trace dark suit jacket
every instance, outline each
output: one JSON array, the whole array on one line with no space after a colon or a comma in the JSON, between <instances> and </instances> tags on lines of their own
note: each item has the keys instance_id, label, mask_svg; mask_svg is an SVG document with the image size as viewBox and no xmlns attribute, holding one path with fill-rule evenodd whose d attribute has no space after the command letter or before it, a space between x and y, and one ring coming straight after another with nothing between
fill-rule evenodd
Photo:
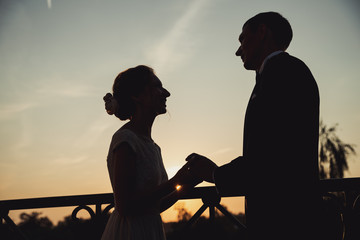
<instances>
[{"instance_id":1,"label":"dark suit jacket","mask_svg":"<svg viewBox=\"0 0 360 240\"><path fill-rule=\"evenodd\" d=\"M246 210L247 224L251 235L255 236L259 233L268 235L269 239L293 238L284 235L299 231L306 235L307 226L317 206L318 194L317 188L318 184L318 144L319 122L319 96L317 84L308 67L300 60L286 53L281 53L268 60L261 74L257 79L247 107L244 126L243 156L236 159L229 163L218 168L214 173L215 183L219 192L224 193L236 189L246 193Z\"/></svg>"}]
</instances>

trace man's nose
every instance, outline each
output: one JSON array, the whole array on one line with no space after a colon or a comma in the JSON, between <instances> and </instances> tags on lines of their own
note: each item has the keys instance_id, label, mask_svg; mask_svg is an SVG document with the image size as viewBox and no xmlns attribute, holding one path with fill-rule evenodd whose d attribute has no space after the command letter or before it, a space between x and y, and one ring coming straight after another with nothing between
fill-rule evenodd
<instances>
[{"instance_id":1,"label":"man's nose","mask_svg":"<svg viewBox=\"0 0 360 240\"><path fill-rule=\"evenodd\" d=\"M237 56L241 56L241 45L236 52L235 55Z\"/></svg>"}]
</instances>

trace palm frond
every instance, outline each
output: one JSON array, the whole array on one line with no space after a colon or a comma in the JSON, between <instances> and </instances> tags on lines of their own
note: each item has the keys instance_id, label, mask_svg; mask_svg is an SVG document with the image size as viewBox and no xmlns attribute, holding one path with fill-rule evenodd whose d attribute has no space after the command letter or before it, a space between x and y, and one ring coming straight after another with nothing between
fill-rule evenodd
<instances>
[{"instance_id":1,"label":"palm frond","mask_svg":"<svg viewBox=\"0 0 360 240\"><path fill-rule=\"evenodd\" d=\"M344 172L348 170L348 165L347 160L350 155L356 155L355 146L356 145L344 143L336 134L338 123L329 128L328 128L321 119L319 127L319 170L320 178L324 178L328 177L333 178L341 178L344 176ZM328 173L326 170L325 165L328 164L329 168Z\"/></svg>"}]
</instances>

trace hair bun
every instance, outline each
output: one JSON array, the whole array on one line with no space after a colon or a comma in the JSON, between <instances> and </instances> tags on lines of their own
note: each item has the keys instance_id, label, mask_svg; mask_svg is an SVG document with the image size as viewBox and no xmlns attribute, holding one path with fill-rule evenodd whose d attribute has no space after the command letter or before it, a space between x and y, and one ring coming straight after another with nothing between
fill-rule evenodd
<instances>
[{"instance_id":1,"label":"hair bun","mask_svg":"<svg viewBox=\"0 0 360 240\"><path fill-rule=\"evenodd\" d=\"M103 98L103 99L105 102L105 109L108 114L111 115L115 114L115 113L117 109L118 105L116 100L111 93L107 93Z\"/></svg>"}]
</instances>

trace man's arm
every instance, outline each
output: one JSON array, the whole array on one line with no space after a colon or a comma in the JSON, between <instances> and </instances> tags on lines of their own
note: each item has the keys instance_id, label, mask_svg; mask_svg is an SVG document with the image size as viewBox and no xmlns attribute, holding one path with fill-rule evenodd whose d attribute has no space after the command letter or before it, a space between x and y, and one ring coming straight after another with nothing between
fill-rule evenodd
<instances>
[{"instance_id":1,"label":"man's arm","mask_svg":"<svg viewBox=\"0 0 360 240\"><path fill-rule=\"evenodd\" d=\"M215 169L214 174L214 179L217 189L220 194L224 194L232 192L235 189L239 190L243 192L248 192L248 185L251 184L251 180L249 177L250 170L247 163L243 157L239 155L239 157L226 164L219 167Z\"/></svg>"},{"instance_id":2,"label":"man's arm","mask_svg":"<svg viewBox=\"0 0 360 240\"><path fill-rule=\"evenodd\" d=\"M220 194L221 193L225 193L230 191L234 189L234 187L243 191L247 190L246 184L249 184L248 175L248 169L247 164L243 157L241 156L235 159L229 163L219 167L213 162L209 159L201 155L194 153L190 155L185 159L191 164L189 164L192 174L208 182L216 183L215 184Z\"/></svg>"}]
</instances>

